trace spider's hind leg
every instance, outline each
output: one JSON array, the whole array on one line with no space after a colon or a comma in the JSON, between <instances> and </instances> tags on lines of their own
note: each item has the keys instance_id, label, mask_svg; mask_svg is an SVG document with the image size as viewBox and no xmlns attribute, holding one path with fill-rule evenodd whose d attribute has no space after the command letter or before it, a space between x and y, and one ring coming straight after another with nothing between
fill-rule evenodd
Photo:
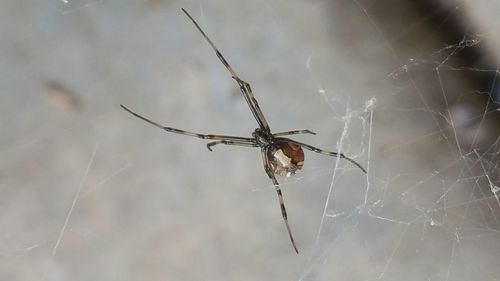
<instances>
[{"instance_id":1,"label":"spider's hind leg","mask_svg":"<svg viewBox=\"0 0 500 281\"><path fill-rule=\"evenodd\" d=\"M323 150L310 145L293 140L289 139L285 139L289 142L299 145L304 148L317 153L331 156L347 160L348 161L360 169L363 173L367 174L367 173L366 169L354 160L346 156L342 153L335 152Z\"/></svg>"},{"instance_id":2,"label":"spider's hind leg","mask_svg":"<svg viewBox=\"0 0 500 281\"><path fill-rule=\"evenodd\" d=\"M266 149L262 149L261 152L263 158L263 162L265 170L269 178L270 178L274 185L277 193L280 205L282 216L285 223L286 228L289 235L290 240L294 249L297 254L299 253L290 228L287 217L287 214L284 202L282 193L278 182L272 170L267 157L267 153Z\"/></svg>"}]
</instances>

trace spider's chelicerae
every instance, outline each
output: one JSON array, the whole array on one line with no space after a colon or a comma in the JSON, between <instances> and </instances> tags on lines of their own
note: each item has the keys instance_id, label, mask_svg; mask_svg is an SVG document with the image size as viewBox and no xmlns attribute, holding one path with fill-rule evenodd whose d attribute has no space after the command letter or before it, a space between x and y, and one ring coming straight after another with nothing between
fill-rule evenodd
<instances>
[{"instance_id":1,"label":"spider's chelicerae","mask_svg":"<svg viewBox=\"0 0 500 281\"><path fill-rule=\"evenodd\" d=\"M302 148L318 153L345 159L349 161L365 173L367 172L360 164L340 153L322 150L307 144L283 137L284 136L299 134L311 134L315 135L315 133L309 130L295 130L276 133L272 133L270 128L256 100L253 95L250 84L240 78L228 63L221 53L197 23L185 9L181 9L193 23L215 52L219 59L237 83L259 126L252 134L252 137L242 137L221 135L203 134L163 126L134 112L121 104L122 108L133 115L165 131L214 141L207 143L207 148L212 152L212 147L219 144L243 146L260 148L265 171L275 187L278 197L282 214L291 242L296 253L298 252L287 218L287 214L284 203L282 193L275 175L286 176L292 175L302 168L304 160L304 153Z\"/></svg>"}]
</instances>

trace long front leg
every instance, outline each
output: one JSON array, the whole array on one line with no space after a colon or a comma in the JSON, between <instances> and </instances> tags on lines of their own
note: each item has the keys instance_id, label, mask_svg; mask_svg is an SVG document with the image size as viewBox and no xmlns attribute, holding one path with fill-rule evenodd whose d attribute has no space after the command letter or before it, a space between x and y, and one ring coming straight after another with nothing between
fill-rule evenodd
<instances>
[{"instance_id":1,"label":"long front leg","mask_svg":"<svg viewBox=\"0 0 500 281\"><path fill-rule=\"evenodd\" d=\"M194 19L185 9L181 8L181 9L192 22L212 48L216 54L218 58L224 66L230 73L231 77L237 82L244 97L261 129L265 131L270 132L270 128L260 108L258 103L253 94L249 83L241 79L238 75L229 64L222 54L215 45L212 41L205 33Z\"/></svg>"},{"instance_id":2,"label":"long front leg","mask_svg":"<svg viewBox=\"0 0 500 281\"><path fill-rule=\"evenodd\" d=\"M203 139L231 142L237 143L243 145L247 145L252 146L256 143L255 139L251 138L240 137L234 136L219 135L207 134L203 134L182 130L170 127L166 127L159 124L155 122L136 113L124 106L120 105L123 109L136 117L145 121L155 126L168 132L170 132L198 138Z\"/></svg>"},{"instance_id":3,"label":"long front leg","mask_svg":"<svg viewBox=\"0 0 500 281\"><path fill-rule=\"evenodd\" d=\"M267 151L264 149L262 149L261 152L263 160L264 167L267 174L269 178L270 178L274 185L277 193L280 205L282 216L286 226L289 236L290 239L294 249L297 254L299 253L292 234L291 229L288 222L286 209L285 206L281 190L278 182L272 170L271 171L271 167L267 158Z\"/></svg>"}]
</instances>

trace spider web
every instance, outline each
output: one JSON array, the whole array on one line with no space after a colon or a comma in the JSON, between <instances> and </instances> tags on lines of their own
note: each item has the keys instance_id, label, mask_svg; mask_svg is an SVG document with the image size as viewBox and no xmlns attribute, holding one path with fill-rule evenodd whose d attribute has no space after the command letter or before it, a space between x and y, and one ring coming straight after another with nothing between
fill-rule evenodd
<instances>
[{"instance_id":1,"label":"spider web","mask_svg":"<svg viewBox=\"0 0 500 281\"><path fill-rule=\"evenodd\" d=\"M357 0L335 1L159 1L59 0L41 3L7 0L0 16L5 32L0 83L4 88L0 104L1 120L14 120L0 123L0 280L467 280L498 280L500 273L500 171L499 167L500 137L498 103L498 4L493 1L383 1ZM274 132L310 128L317 136L300 135L293 138L324 149L342 152L367 168L367 175L346 161L307 151L304 169L294 177L279 179L300 256L294 254L283 225L274 189L264 172L258 150L219 146L209 153L201 140L166 134L120 111L118 105L122 103L162 124L199 132L247 136L257 126L234 82L189 21L180 12L181 6L190 11L241 77L249 82Z\"/></svg>"},{"instance_id":2,"label":"spider web","mask_svg":"<svg viewBox=\"0 0 500 281\"><path fill-rule=\"evenodd\" d=\"M498 117L496 105L498 67L484 55L478 59L478 52L486 52L487 44L481 41L487 34L475 34L466 22L460 38L440 34L442 40L457 40L429 53L417 53L418 58L400 56L402 42L407 35L394 30L389 34L382 28L390 19L381 19L379 7L368 1L352 1L374 34L380 35L382 43L392 59L404 65L386 75L391 85L386 90L396 102L388 102L378 94L378 107L363 121L369 124L368 134L364 136L368 141L367 164L376 163L377 168L369 170L365 189L348 208L329 202L350 200L339 189L353 187L341 185L334 170L310 265L304 271L300 280L329 280L332 275L351 280L497 280L499 248L489 243L499 239L498 160ZM379 141L372 135L374 125L377 137L389 131L374 124L373 115L389 115L395 119L406 119L409 114L413 115L410 122L428 123L424 126L413 125L414 132L425 129L420 135L412 133L409 141L387 140L390 144L372 154L371 146L380 147ZM424 12L425 17L414 23L430 22L439 27L423 34L425 40L439 32L443 26L453 29L459 16L465 16L461 10L471 2L445 1ZM433 167L426 175L419 176L424 169L407 171L402 165L381 178L376 170L381 164L379 159L395 159L387 154L400 153L419 158L419 146L429 144L433 146L422 161ZM474 86L456 82L457 77L467 77L474 81ZM409 107L399 98L415 100L421 107ZM410 32L415 26L403 26L403 32ZM398 127L396 120L385 124ZM320 87L318 92L324 96L324 89ZM352 264L357 264L353 279L353 269ZM424 43L416 48L428 48ZM481 91L473 87L485 87ZM437 148L439 152L430 152Z\"/></svg>"}]
</instances>

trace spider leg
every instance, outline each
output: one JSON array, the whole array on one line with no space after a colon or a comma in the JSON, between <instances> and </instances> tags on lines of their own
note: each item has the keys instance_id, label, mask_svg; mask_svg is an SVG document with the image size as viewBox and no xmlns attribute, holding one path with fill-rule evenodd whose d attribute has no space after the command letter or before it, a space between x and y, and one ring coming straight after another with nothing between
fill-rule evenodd
<instances>
[{"instance_id":1,"label":"spider leg","mask_svg":"<svg viewBox=\"0 0 500 281\"><path fill-rule=\"evenodd\" d=\"M271 130L258 103L253 94L250 84L248 83L236 76L231 77L236 80L240 87L240 90L245 98L245 99L249 105L251 110L261 129L268 132L271 132Z\"/></svg>"},{"instance_id":2,"label":"spider leg","mask_svg":"<svg viewBox=\"0 0 500 281\"><path fill-rule=\"evenodd\" d=\"M259 106L257 101L254 97L251 89L250 84L241 79L237 74L232 68L224 57L215 45L211 40L205 33L194 19L185 9L180 8L193 23L198 30L210 45L214 51L215 51L216 55L225 67L230 73L233 79L237 82L244 97L261 129L270 132L270 128Z\"/></svg>"},{"instance_id":3,"label":"spider leg","mask_svg":"<svg viewBox=\"0 0 500 281\"><path fill-rule=\"evenodd\" d=\"M170 127L166 127L159 124L136 113L129 109L123 105L120 105L123 109L136 117L145 121L155 126L168 132L170 132L198 138L203 139L210 139L219 141L220 143L229 142L225 144L235 144L249 146L258 146L254 138L249 138L233 136L218 135L208 134L201 134L193 132L178 129Z\"/></svg>"},{"instance_id":4,"label":"spider leg","mask_svg":"<svg viewBox=\"0 0 500 281\"><path fill-rule=\"evenodd\" d=\"M314 147L310 145L306 144L293 140L287 138L283 138L284 141L286 141L299 145L304 148L314 152L322 154L340 158L344 159L350 162L354 165L358 167L360 170L366 174L368 172L361 165L352 159L346 156L342 153L327 151Z\"/></svg>"},{"instance_id":5,"label":"spider leg","mask_svg":"<svg viewBox=\"0 0 500 281\"><path fill-rule=\"evenodd\" d=\"M303 130L295 130L283 132L275 133L273 135L274 137L283 136L299 134L309 134L316 135L316 133L307 129Z\"/></svg>"},{"instance_id":6,"label":"spider leg","mask_svg":"<svg viewBox=\"0 0 500 281\"><path fill-rule=\"evenodd\" d=\"M256 147L260 146L256 143L254 142L250 142L244 141L246 142L241 141L225 140L219 140L217 141L211 142L207 144L207 147L209 151L213 151L212 148L214 146L220 144L230 145L243 146L252 147Z\"/></svg>"},{"instance_id":7,"label":"spider leg","mask_svg":"<svg viewBox=\"0 0 500 281\"><path fill-rule=\"evenodd\" d=\"M265 149L261 149L261 152L263 160L264 167L267 174L269 178L270 178L274 185L277 193L280 205L282 216L286 226L289 236L290 239L294 249L297 254L299 253L296 244L292 235L291 229L288 222L286 209L285 206L281 190L278 182L272 170L271 171L271 167L267 158L267 150Z\"/></svg>"}]
</instances>

